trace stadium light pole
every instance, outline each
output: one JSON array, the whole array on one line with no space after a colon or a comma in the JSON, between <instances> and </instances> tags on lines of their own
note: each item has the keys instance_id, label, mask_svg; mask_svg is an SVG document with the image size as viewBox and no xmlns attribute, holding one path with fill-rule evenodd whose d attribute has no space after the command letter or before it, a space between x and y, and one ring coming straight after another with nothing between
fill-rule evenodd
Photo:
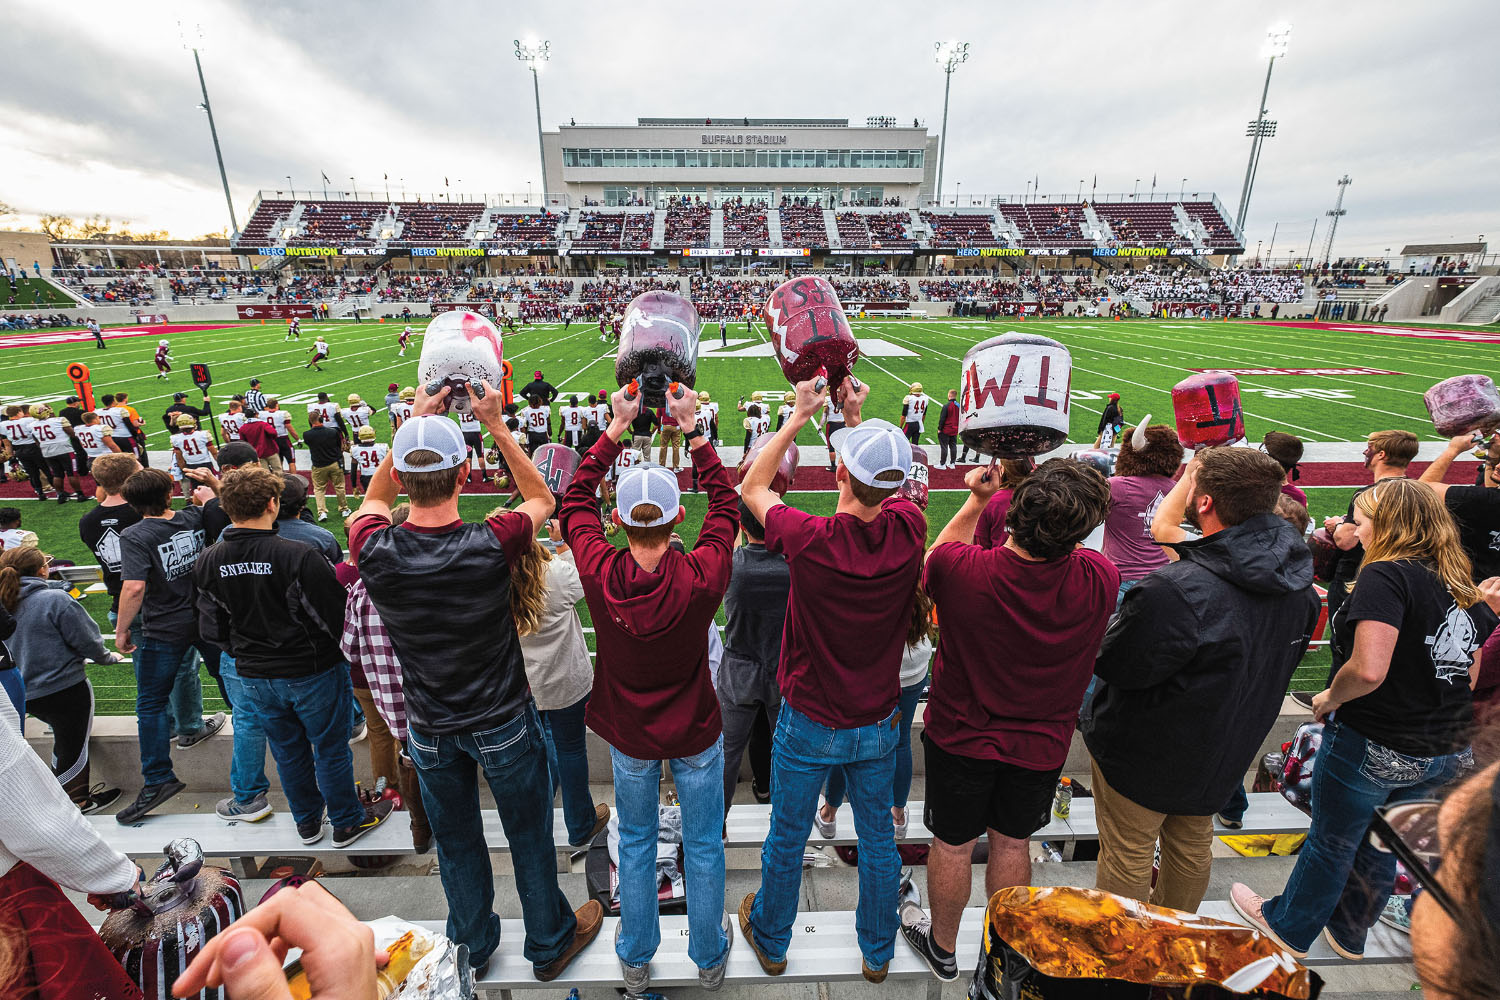
<instances>
[{"instance_id":1,"label":"stadium light pole","mask_svg":"<svg viewBox=\"0 0 1500 1000\"><path fill-rule=\"evenodd\" d=\"M1255 121L1251 123L1247 133L1252 139L1252 143L1238 212L1236 218L1236 227L1242 235L1247 217L1250 194L1262 144L1265 137L1267 124L1271 126L1271 134L1274 134L1274 123L1266 123L1266 105L1271 77L1276 60L1286 55L1292 25L1281 22L1271 26L1267 31L1262 53L1268 57L1268 67Z\"/></svg>"},{"instance_id":2,"label":"stadium light pole","mask_svg":"<svg viewBox=\"0 0 1500 1000\"><path fill-rule=\"evenodd\" d=\"M529 37L525 40L513 40L516 58L531 70L533 78L541 175L545 202L546 179L545 174L545 151L543 137L539 90L539 70L542 64L550 59L550 42Z\"/></svg>"},{"instance_id":3,"label":"stadium light pole","mask_svg":"<svg viewBox=\"0 0 1500 1000\"><path fill-rule=\"evenodd\" d=\"M197 107L207 115L218 168L231 222L231 234L238 233L239 229L233 206L215 123L200 59L199 46L190 43L179 21L179 31L182 38L183 47L192 50L203 101ZM202 33L201 24L195 27L201 41Z\"/></svg>"},{"instance_id":4,"label":"stadium light pole","mask_svg":"<svg viewBox=\"0 0 1500 1000\"><path fill-rule=\"evenodd\" d=\"M953 72L969 58L969 43L955 40L935 43L935 61L943 68L945 75L944 105L940 138L940 145L935 197L937 204L941 208L942 200L941 195L943 170L945 165L945 155L951 79Z\"/></svg>"},{"instance_id":5,"label":"stadium light pole","mask_svg":"<svg viewBox=\"0 0 1500 1000\"><path fill-rule=\"evenodd\" d=\"M1329 232L1323 249L1323 260L1326 264L1331 261L1331 253L1339 219L1348 212L1341 207L1347 187L1352 183L1352 179L1346 174L1337 181L1339 189L1335 207L1328 211L1324 214L1332 218Z\"/></svg>"}]
</instances>

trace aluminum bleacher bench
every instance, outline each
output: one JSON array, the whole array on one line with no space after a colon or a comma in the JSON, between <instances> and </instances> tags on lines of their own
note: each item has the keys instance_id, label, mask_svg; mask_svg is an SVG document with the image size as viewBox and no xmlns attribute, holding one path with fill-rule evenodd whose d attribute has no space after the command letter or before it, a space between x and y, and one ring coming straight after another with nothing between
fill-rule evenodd
<instances>
[{"instance_id":1,"label":"aluminum bleacher bench","mask_svg":"<svg viewBox=\"0 0 1500 1000\"><path fill-rule=\"evenodd\" d=\"M206 854L213 857L370 855L411 854L409 813L395 811L383 824L346 849L333 848L329 837L314 845L303 845L289 811L281 810L259 823L227 822L199 813L161 814L124 827L108 815L89 816L105 841L128 856L141 858L158 857L167 841L186 836L198 841ZM1276 793L1251 794L1242 830L1216 829L1223 836L1306 832L1309 818ZM761 846L769 836L770 805L735 805L728 813L726 848L751 849ZM1094 804L1090 799L1074 799L1069 821L1055 819L1031 837L1033 841L1064 841L1097 838ZM808 843L834 845L857 844L852 808L847 803L838 809L836 837L821 838L814 827ZM492 853L509 850L498 814L488 808L483 814L486 839ZM904 843L930 843L931 835L920 820L924 802L914 801L907 805L911 821ZM558 851L570 851L561 810L554 811L554 835Z\"/></svg>"}]
</instances>

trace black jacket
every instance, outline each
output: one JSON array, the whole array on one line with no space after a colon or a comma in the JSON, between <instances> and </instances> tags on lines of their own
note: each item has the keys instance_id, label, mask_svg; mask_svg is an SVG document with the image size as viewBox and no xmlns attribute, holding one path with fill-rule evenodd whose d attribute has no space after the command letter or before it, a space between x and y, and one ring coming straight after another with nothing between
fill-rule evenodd
<instances>
[{"instance_id":1,"label":"black jacket","mask_svg":"<svg viewBox=\"0 0 1500 1000\"><path fill-rule=\"evenodd\" d=\"M199 419L207 417L210 411L205 407L201 408L195 407L184 401L179 401L167 407L163 414L163 420L169 432L175 433L177 429L175 421L179 414L187 413Z\"/></svg>"},{"instance_id":2,"label":"black jacket","mask_svg":"<svg viewBox=\"0 0 1500 1000\"><path fill-rule=\"evenodd\" d=\"M1094 671L1101 681L1081 727L1095 763L1114 790L1147 809L1173 815L1207 816L1221 809L1244 778L1276 718L1292 674L1308 646L1319 611L1309 550L1296 530L1274 514L1263 514L1207 537L1174 546L1181 559L1151 574L1126 594L1118 616L1106 632Z\"/></svg>"},{"instance_id":3,"label":"black jacket","mask_svg":"<svg viewBox=\"0 0 1500 1000\"><path fill-rule=\"evenodd\" d=\"M298 678L318 673L343 663L339 640L343 630L346 593L325 557L307 544L279 537L274 530L229 527L218 542L204 550L193 569L197 584L200 635L207 641L227 650L236 660L236 671L248 678Z\"/></svg>"}]
</instances>

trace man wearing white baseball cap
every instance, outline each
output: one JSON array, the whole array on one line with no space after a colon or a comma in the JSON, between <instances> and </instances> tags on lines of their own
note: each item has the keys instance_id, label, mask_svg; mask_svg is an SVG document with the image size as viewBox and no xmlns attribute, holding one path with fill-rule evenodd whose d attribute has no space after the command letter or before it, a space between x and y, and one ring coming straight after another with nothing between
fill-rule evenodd
<instances>
[{"instance_id":1,"label":"man wearing white baseball cap","mask_svg":"<svg viewBox=\"0 0 1500 1000\"><path fill-rule=\"evenodd\" d=\"M529 548L554 507L547 483L504 426L500 391L483 382L483 393L471 393L475 414L493 436L524 500L519 507L468 525L460 519L457 502L470 471L467 448L457 424L439 413L449 388L432 397L419 387L411 416L401 424L349 528L349 550L401 664L409 733L406 747L415 766L436 844L448 908L447 936L467 946L473 966L483 969L499 943L500 921L493 911L493 877L479 809L477 770L490 786L510 849L526 932L523 952L539 981L552 981L598 933L604 913L595 900L572 912L557 883L551 788L540 718L530 693L511 603L511 566ZM402 526L391 526L390 507L404 488L412 509Z\"/></svg>"},{"instance_id":2,"label":"man wearing white baseball cap","mask_svg":"<svg viewBox=\"0 0 1500 1000\"><path fill-rule=\"evenodd\" d=\"M650 963L660 943L656 869L661 763L670 764L681 806L689 929L688 954L698 968L700 984L710 991L721 987L733 933L723 906L725 888L723 754L721 715L711 679L707 635L730 579L738 503L730 478L706 434L695 425L696 394L681 386L667 396L669 420L684 432L695 472L708 496L709 506L692 552L679 552L670 546L673 529L683 516L677 474L656 464L637 465L620 473L612 519L623 527L630 548L619 550L605 538L595 494L606 470L614 464L642 402L620 390L612 400L613 416L604 435L590 448L563 499L560 518L577 566L596 631L598 658L586 722L611 745L618 830L621 921L615 947L628 993L644 994L650 986Z\"/></svg>"},{"instance_id":3,"label":"man wearing white baseball cap","mask_svg":"<svg viewBox=\"0 0 1500 1000\"><path fill-rule=\"evenodd\" d=\"M900 671L926 540L926 520L918 506L896 496L911 464L911 443L888 421L860 419L868 388L850 378L839 390L846 427L832 435L839 500L832 517L810 515L787 506L770 488L777 468L798 431L823 407L828 394L811 380L798 385L794 411L754 463L742 484L742 501L765 526L765 547L785 556L792 576L778 675L783 700L773 739L771 829L762 849L762 882L759 892L746 895L739 908L740 928L767 974L782 974L799 900L804 847L826 777L833 766L843 767L859 840L859 896L855 926L867 980L878 983L885 978L899 923L894 905L900 873L892 817L895 748L901 732L899 721Z\"/></svg>"}]
</instances>

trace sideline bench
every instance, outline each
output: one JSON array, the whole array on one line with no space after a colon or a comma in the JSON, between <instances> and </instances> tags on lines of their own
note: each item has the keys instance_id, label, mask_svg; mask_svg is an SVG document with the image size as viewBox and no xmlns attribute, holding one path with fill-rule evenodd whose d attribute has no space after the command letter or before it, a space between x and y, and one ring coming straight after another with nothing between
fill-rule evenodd
<instances>
[{"instance_id":1,"label":"sideline bench","mask_svg":"<svg viewBox=\"0 0 1500 1000\"><path fill-rule=\"evenodd\" d=\"M87 816L109 844L132 858L157 858L168 841L186 836L198 841L208 857L239 857L278 855L315 856L411 854L409 813L395 811L383 824L346 849L332 848L330 836L315 845L302 845L290 813L283 809L258 823L228 822L200 813L163 814L122 826L110 815ZM1232 831L1216 824L1216 835L1276 834L1306 832L1309 818L1276 793L1252 793L1242 830ZM769 836L770 805L738 804L729 809L726 848L743 849L760 847ZM1053 820L1033 836L1032 841L1065 841L1098 838L1093 799L1074 799L1069 821ZM812 844L844 845L857 843L852 808L847 803L838 809L836 837L823 839L813 827L808 842ZM923 801L908 803L909 829L901 843L916 844L929 843L932 836L921 821ZM492 853L509 850L500 819L493 809L483 811L485 835ZM558 851L570 851L561 810L555 810L553 828Z\"/></svg>"}]
</instances>

